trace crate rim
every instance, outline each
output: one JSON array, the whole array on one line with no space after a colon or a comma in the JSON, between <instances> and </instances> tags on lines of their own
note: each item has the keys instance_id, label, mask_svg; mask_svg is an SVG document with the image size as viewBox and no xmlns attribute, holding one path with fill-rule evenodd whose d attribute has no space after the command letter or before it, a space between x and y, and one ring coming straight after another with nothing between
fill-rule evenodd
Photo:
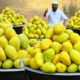
<instances>
[{"instance_id":1,"label":"crate rim","mask_svg":"<svg viewBox=\"0 0 80 80\"><path fill-rule=\"evenodd\" d=\"M16 72L25 71L25 68L21 68L23 69L0 69L0 72Z\"/></svg>"},{"instance_id":2,"label":"crate rim","mask_svg":"<svg viewBox=\"0 0 80 80\"><path fill-rule=\"evenodd\" d=\"M29 67L26 67L25 70L33 73L45 75L52 76L80 76L80 75L79 71L78 73L46 73L38 70L34 70Z\"/></svg>"}]
</instances>

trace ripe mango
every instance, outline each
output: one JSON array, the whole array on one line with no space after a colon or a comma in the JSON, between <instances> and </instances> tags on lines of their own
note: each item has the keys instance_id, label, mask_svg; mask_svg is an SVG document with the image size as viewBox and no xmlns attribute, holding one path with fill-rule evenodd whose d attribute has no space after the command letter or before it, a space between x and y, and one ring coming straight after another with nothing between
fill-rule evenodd
<instances>
[{"instance_id":1,"label":"ripe mango","mask_svg":"<svg viewBox=\"0 0 80 80\"><path fill-rule=\"evenodd\" d=\"M57 64L60 60L60 54L55 54L53 61L53 64Z\"/></svg>"},{"instance_id":2,"label":"ripe mango","mask_svg":"<svg viewBox=\"0 0 80 80\"><path fill-rule=\"evenodd\" d=\"M50 39L51 37L52 39L53 33L54 35L53 28L49 28L46 33L45 35L47 36L45 37Z\"/></svg>"},{"instance_id":3,"label":"ripe mango","mask_svg":"<svg viewBox=\"0 0 80 80\"><path fill-rule=\"evenodd\" d=\"M32 57L36 54L33 52L34 48L35 47L28 47L27 50L27 51Z\"/></svg>"},{"instance_id":4,"label":"ripe mango","mask_svg":"<svg viewBox=\"0 0 80 80\"><path fill-rule=\"evenodd\" d=\"M35 61L39 68L40 67L44 64L43 54L41 52L37 53L34 57Z\"/></svg>"},{"instance_id":5,"label":"ripe mango","mask_svg":"<svg viewBox=\"0 0 80 80\"><path fill-rule=\"evenodd\" d=\"M55 40L56 41L60 43L62 43L68 40L69 39L69 35L66 33L64 32L58 35L56 35Z\"/></svg>"},{"instance_id":6,"label":"ripe mango","mask_svg":"<svg viewBox=\"0 0 80 80\"><path fill-rule=\"evenodd\" d=\"M62 51L60 54L60 61L66 65L70 65L71 64L71 60L69 55L66 51Z\"/></svg>"},{"instance_id":7,"label":"ripe mango","mask_svg":"<svg viewBox=\"0 0 80 80\"><path fill-rule=\"evenodd\" d=\"M32 56L33 56L39 52L41 52L41 49L39 48L34 48L32 52Z\"/></svg>"},{"instance_id":8,"label":"ripe mango","mask_svg":"<svg viewBox=\"0 0 80 80\"><path fill-rule=\"evenodd\" d=\"M75 44L80 41L80 36L76 33L72 33L70 36L70 41L74 44Z\"/></svg>"},{"instance_id":9,"label":"ripe mango","mask_svg":"<svg viewBox=\"0 0 80 80\"><path fill-rule=\"evenodd\" d=\"M19 36L20 42L22 48L27 49L29 46L27 41L28 39L24 34L20 34Z\"/></svg>"},{"instance_id":10,"label":"ripe mango","mask_svg":"<svg viewBox=\"0 0 80 80\"><path fill-rule=\"evenodd\" d=\"M53 27L54 31L54 33L59 34L63 33L66 29L66 28L63 24L57 23L59 24L55 24Z\"/></svg>"},{"instance_id":11,"label":"ripe mango","mask_svg":"<svg viewBox=\"0 0 80 80\"><path fill-rule=\"evenodd\" d=\"M78 42L74 45L74 49L78 50L80 53L80 41Z\"/></svg>"},{"instance_id":12,"label":"ripe mango","mask_svg":"<svg viewBox=\"0 0 80 80\"><path fill-rule=\"evenodd\" d=\"M9 40L9 44L15 47L17 51L20 49L20 41L18 37L16 36L14 37L13 37Z\"/></svg>"},{"instance_id":13,"label":"ripe mango","mask_svg":"<svg viewBox=\"0 0 80 80\"><path fill-rule=\"evenodd\" d=\"M67 41L63 43L62 46L62 50L69 52L73 49L73 46L71 42L69 41Z\"/></svg>"},{"instance_id":14,"label":"ripe mango","mask_svg":"<svg viewBox=\"0 0 80 80\"><path fill-rule=\"evenodd\" d=\"M0 61L5 61L6 59L6 55L3 49L3 48L0 47Z\"/></svg>"},{"instance_id":15,"label":"ripe mango","mask_svg":"<svg viewBox=\"0 0 80 80\"><path fill-rule=\"evenodd\" d=\"M12 46L11 45L7 45L5 48L5 52L8 58L10 58L12 60L16 60L17 58L17 53L16 49Z\"/></svg>"},{"instance_id":16,"label":"ripe mango","mask_svg":"<svg viewBox=\"0 0 80 80\"><path fill-rule=\"evenodd\" d=\"M50 48L52 41L49 39L43 39L41 42L41 48L42 50L46 50L46 49Z\"/></svg>"},{"instance_id":17,"label":"ripe mango","mask_svg":"<svg viewBox=\"0 0 80 80\"><path fill-rule=\"evenodd\" d=\"M25 66L29 66L30 64L30 58L25 58L23 62L23 63Z\"/></svg>"},{"instance_id":18,"label":"ripe mango","mask_svg":"<svg viewBox=\"0 0 80 80\"><path fill-rule=\"evenodd\" d=\"M0 35L1 37L4 33L4 31L1 27L0 29Z\"/></svg>"},{"instance_id":19,"label":"ripe mango","mask_svg":"<svg viewBox=\"0 0 80 80\"><path fill-rule=\"evenodd\" d=\"M38 69L38 65L36 63L34 58L31 58L30 61L30 67L33 69Z\"/></svg>"},{"instance_id":20,"label":"ripe mango","mask_svg":"<svg viewBox=\"0 0 80 80\"><path fill-rule=\"evenodd\" d=\"M73 63L69 65L67 69L67 72L71 73L75 73L78 69L78 66L75 64Z\"/></svg>"},{"instance_id":21,"label":"ripe mango","mask_svg":"<svg viewBox=\"0 0 80 80\"><path fill-rule=\"evenodd\" d=\"M1 36L0 39L0 47L5 48L6 46L7 44L8 46L8 41L5 36Z\"/></svg>"},{"instance_id":22,"label":"ripe mango","mask_svg":"<svg viewBox=\"0 0 80 80\"><path fill-rule=\"evenodd\" d=\"M59 63L56 64L56 68L57 72L62 73L66 72L67 66L64 64L59 62Z\"/></svg>"},{"instance_id":23,"label":"ripe mango","mask_svg":"<svg viewBox=\"0 0 80 80\"><path fill-rule=\"evenodd\" d=\"M14 29L10 28L7 28L5 32L5 34L7 38L7 39L11 39L13 37L17 35Z\"/></svg>"},{"instance_id":24,"label":"ripe mango","mask_svg":"<svg viewBox=\"0 0 80 80\"><path fill-rule=\"evenodd\" d=\"M77 52L79 51L72 49L74 50L71 50L69 54L72 61L76 64L80 65L80 52Z\"/></svg>"},{"instance_id":25,"label":"ripe mango","mask_svg":"<svg viewBox=\"0 0 80 80\"><path fill-rule=\"evenodd\" d=\"M70 29L67 29L65 32L70 35L74 32Z\"/></svg>"},{"instance_id":26,"label":"ripe mango","mask_svg":"<svg viewBox=\"0 0 80 80\"><path fill-rule=\"evenodd\" d=\"M54 49L50 48L48 49L47 50L43 52L43 57L45 62L51 62L53 59L55 55Z\"/></svg>"},{"instance_id":27,"label":"ripe mango","mask_svg":"<svg viewBox=\"0 0 80 80\"><path fill-rule=\"evenodd\" d=\"M56 42L52 42L51 48L52 47L54 49L55 53L59 53L61 51L62 45L60 43Z\"/></svg>"},{"instance_id":28,"label":"ripe mango","mask_svg":"<svg viewBox=\"0 0 80 80\"><path fill-rule=\"evenodd\" d=\"M45 72L50 73L54 73L56 71L56 67L53 63L49 62L47 62L43 64L41 68L42 71Z\"/></svg>"},{"instance_id":29,"label":"ripe mango","mask_svg":"<svg viewBox=\"0 0 80 80\"><path fill-rule=\"evenodd\" d=\"M2 65L2 61L0 61L0 68Z\"/></svg>"},{"instance_id":30,"label":"ripe mango","mask_svg":"<svg viewBox=\"0 0 80 80\"><path fill-rule=\"evenodd\" d=\"M23 67L20 62L20 59L18 59L14 61L14 67L19 69Z\"/></svg>"},{"instance_id":31,"label":"ripe mango","mask_svg":"<svg viewBox=\"0 0 80 80\"><path fill-rule=\"evenodd\" d=\"M80 72L80 66L79 64L78 69Z\"/></svg>"},{"instance_id":32,"label":"ripe mango","mask_svg":"<svg viewBox=\"0 0 80 80\"><path fill-rule=\"evenodd\" d=\"M8 59L4 61L2 65L2 68L7 69L8 69L12 68L13 64L13 61L9 59Z\"/></svg>"},{"instance_id":33,"label":"ripe mango","mask_svg":"<svg viewBox=\"0 0 80 80\"><path fill-rule=\"evenodd\" d=\"M19 50L17 54L18 59L25 57L25 58L28 57L28 54L26 50Z\"/></svg>"}]
</instances>

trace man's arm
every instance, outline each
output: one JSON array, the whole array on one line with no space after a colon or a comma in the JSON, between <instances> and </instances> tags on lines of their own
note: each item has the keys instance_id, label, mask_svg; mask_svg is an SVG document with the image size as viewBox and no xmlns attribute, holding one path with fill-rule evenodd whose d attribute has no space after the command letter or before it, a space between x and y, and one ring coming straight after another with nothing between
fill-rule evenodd
<instances>
[{"instance_id":1,"label":"man's arm","mask_svg":"<svg viewBox=\"0 0 80 80\"><path fill-rule=\"evenodd\" d=\"M64 21L63 23L65 26L68 19L66 15L65 16L64 12L61 12L61 17Z\"/></svg>"},{"instance_id":2,"label":"man's arm","mask_svg":"<svg viewBox=\"0 0 80 80\"><path fill-rule=\"evenodd\" d=\"M66 27L67 19L64 19L63 25L64 24Z\"/></svg>"},{"instance_id":3,"label":"man's arm","mask_svg":"<svg viewBox=\"0 0 80 80\"><path fill-rule=\"evenodd\" d=\"M46 17L48 10L49 9L45 10L44 15L44 17Z\"/></svg>"}]
</instances>

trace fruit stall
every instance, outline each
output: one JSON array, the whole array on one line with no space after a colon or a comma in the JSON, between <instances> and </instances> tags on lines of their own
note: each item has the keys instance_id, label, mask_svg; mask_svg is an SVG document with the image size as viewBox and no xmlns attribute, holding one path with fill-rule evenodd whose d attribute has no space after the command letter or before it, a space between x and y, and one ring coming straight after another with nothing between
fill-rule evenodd
<instances>
[{"instance_id":1,"label":"fruit stall","mask_svg":"<svg viewBox=\"0 0 80 80\"><path fill-rule=\"evenodd\" d=\"M6 77L6 80L65 80L63 79L68 80L74 79L75 80L80 80L80 34L79 36L80 32L80 11L79 11L72 17L68 20L67 25L67 29L63 24L59 23L58 23L53 26L50 25L45 21L38 16L33 16L28 22L27 20L24 16L7 7L1 12L0 17L0 80L4 80ZM77 31L74 31L75 30Z\"/></svg>"}]
</instances>

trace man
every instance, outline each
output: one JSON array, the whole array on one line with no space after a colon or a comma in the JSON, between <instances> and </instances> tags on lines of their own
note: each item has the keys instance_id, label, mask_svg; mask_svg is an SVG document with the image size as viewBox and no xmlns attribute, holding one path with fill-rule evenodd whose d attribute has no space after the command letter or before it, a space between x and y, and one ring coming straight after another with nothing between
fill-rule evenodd
<instances>
[{"instance_id":1,"label":"man","mask_svg":"<svg viewBox=\"0 0 80 80\"><path fill-rule=\"evenodd\" d=\"M50 25L54 25L56 23L63 23L65 25L67 21L67 19L66 15L63 13L64 12L58 9L58 3L59 5L58 1L53 1L52 4L52 9L49 10L47 9L44 14L44 17L47 17Z\"/></svg>"}]
</instances>

